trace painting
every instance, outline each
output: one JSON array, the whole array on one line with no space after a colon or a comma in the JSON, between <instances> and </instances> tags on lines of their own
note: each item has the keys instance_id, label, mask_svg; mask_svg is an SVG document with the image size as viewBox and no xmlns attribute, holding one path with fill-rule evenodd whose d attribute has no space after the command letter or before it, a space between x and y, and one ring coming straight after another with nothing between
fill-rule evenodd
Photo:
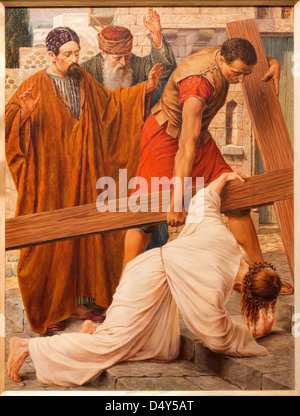
<instances>
[{"instance_id":1,"label":"painting","mask_svg":"<svg viewBox=\"0 0 300 416\"><path fill-rule=\"evenodd\" d=\"M294 1L261 1L257 6L246 2L188 2L184 4L130 4L121 0L111 7L103 2L92 2L91 7L65 0L57 6L54 2L2 2L2 41L0 54L3 109L7 124L1 130L1 264L0 284L1 390L2 395L37 394L94 394L99 396L125 394L193 396L192 402L187 400L166 403L153 400L144 404L152 409L191 410L198 405L195 396L211 395L299 395L298 357L299 309L296 296L299 279L297 218L293 218L293 200L299 206L297 186L293 189L293 162L299 153L297 122L294 110L299 100L299 58L296 49L299 42L296 23L300 17L299 5ZM164 353L148 357L145 345L133 355L135 344L126 343L131 331L121 336L123 344L117 350L119 360L108 354L110 365L95 371L91 361L86 364L90 369L77 385L70 376L54 386L49 371L39 367L38 380L34 363L39 343L52 342L53 336L94 331L104 325L105 343L114 338L114 326L105 327L107 310L114 317L113 300L133 321L151 296L137 297L134 287L129 294L121 274L134 267L137 256L145 261L168 244L175 246L185 227L185 215L168 214L146 209L148 193L161 191L162 182L156 183L153 178L165 176L167 187L172 176L203 178L205 186L231 170L247 180L246 191L241 191L242 184L228 183L221 191L221 217L227 233L236 218L246 214L255 232L258 251L252 257L275 268L284 285L277 300L273 330L246 349L243 354L218 353L209 337L195 335L189 317L166 297L169 314L165 328L152 337L146 334L159 317L159 308L146 326L147 319L135 324L133 332L143 327L151 347L174 326L174 338ZM257 52L257 66L248 47L247 63L226 73L229 60L219 61L221 47L229 39L249 37ZM12 381L5 372L9 343L12 336L31 342L31 355L25 355L20 381ZM194 160L184 170L178 162L178 140L186 136L182 121L192 117L196 107L186 107L191 101L204 115L198 129L195 117L188 135L194 135ZM226 318L240 329L244 325L241 313L241 292L240 288L229 293L226 299ZM240 256L251 263L251 252L238 237ZM122 403L107 401L105 410L122 410ZM275 70L265 82L261 78L271 68ZM213 166L209 173L201 167L205 162ZM126 200L126 209L120 205L118 215L116 204ZM129 310L133 304L140 308L135 314ZM261 117L268 110L273 118ZM217 154L220 162L209 162ZM200 159L201 146L207 146ZM202 84L199 88L199 64ZM128 299L118 299L128 292ZM280 65L280 81L276 81ZM187 263L188 255L179 264ZM259 75L260 89L256 90Z\"/></svg>"}]
</instances>

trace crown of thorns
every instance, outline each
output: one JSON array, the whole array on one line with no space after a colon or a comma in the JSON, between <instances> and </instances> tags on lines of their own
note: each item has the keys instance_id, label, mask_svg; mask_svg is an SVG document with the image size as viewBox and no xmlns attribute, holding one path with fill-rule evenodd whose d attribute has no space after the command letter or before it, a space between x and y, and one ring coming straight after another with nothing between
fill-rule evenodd
<instances>
[{"instance_id":1,"label":"crown of thorns","mask_svg":"<svg viewBox=\"0 0 300 416\"><path fill-rule=\"evenodd\" d=\"M253 265L254 266L249 267L249 269L244 278L243 283L243 288L249 302L254 304L257 306L262 308L267 306L270 302L266 300L262 299L253 293L251 289L252 281L252 277L261 270L265 268L270 268L276 272L276 268L271 264L266 262L258 262Z\"/></svg>"}]
</instances>

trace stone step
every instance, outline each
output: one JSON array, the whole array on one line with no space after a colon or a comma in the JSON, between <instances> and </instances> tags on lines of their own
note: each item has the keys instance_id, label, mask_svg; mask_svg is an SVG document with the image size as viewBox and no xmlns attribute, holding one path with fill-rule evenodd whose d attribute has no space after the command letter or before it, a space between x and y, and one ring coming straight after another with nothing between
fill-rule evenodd
<instances>
[{"instance_id":1,"label":"stone step","mask_svg":"<svg viewBox=\"0 0 300 416\"><path fill-rule=\"evenodd\" d=\"M115 365L105 371L96 379L91 381L91 384L99 390L111 390L120 391L122 390L131 391L207 391L240 390L236 386L212 373L211 371L200 368L196 363L183 360L178 360L168 363L146 361L126 362Z\"/></svg>"},{"instance_id":2,"label":"stone step","mask_svg":"<svg viewBox=\"0 0 300 416\"><path fill-rule=\"evenodd\" d=\"M294 354L294 338L291 333L275 327L269 335L258 340L258 343L265 346L268 350L269 355L261 357L248 357L238 358L215 353L209 349L192 333L188 329L182 321L181 323L181 350L179 358L188 360L195 363L200 367L209 371L234 385L238 388L244 390L294 390L295 381L294 380L295 369ZM233 316L234 320L239 316Z\"/></svg>"},{"instance_id":3,"label":"stone step","mask_svg":"<svg viewBox=\"0 0 300 416\"><path fill-rule=\"evenodd\" d=\"M102 390L159 390L163 391L212 390L287 390L294 389L294 338L290 331L293 308L293 296L280 296L276 310L274 329L270 335L257 341L269 349L269 355L265 357L237 358L215 353L210 350L193 334L189 331L182 319L180 319L181 335L181 348L179 360L173 363L127 362L116 365L104 372L90 384L91 389ZM17 327L19 332L31 337L40 336L31 330L26 315L21 297L18 289L11 289L6 291L6 317ZM240 295L234 292L227 303L227 308L233 319L241 321L240 308ZM78 331L81 324L79 321L71 321L64 332Z\"/></svg>"}]
</instances>

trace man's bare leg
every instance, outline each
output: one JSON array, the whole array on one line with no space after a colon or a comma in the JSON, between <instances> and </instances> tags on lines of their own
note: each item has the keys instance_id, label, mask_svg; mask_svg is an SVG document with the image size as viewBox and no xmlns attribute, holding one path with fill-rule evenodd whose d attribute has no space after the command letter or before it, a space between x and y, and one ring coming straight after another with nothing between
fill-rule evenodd
<instances>
[{"instance_id":1,"label":"man's bare leg","mask_svg":"<svg viewBox=\"0 0 300 416\"><path fill-rule=\"evenodd\" d=\"M260 246L255 228L251 218L250 214L241 218L228 217L229 228L232 233L237 241L243 248L248 256L250 261L255 262L264 262L263 255Z\"/></svg>"},{"instance_id":2,"label":"man's bare leg","mask_svg":"<svg viewBox=\"0 0 300 416\"><path fill-rule=\"evenodd\" d=\"M239 218L228 217L229 228L235 237L237 241L243 248L248 256L250 261L255 262L264 262L263 254L262 254L257 235L255 228L250 215ZM282 281L283 285L280 294L290 294L294 291L292 286L288 283ZM238 288L235 288L235 290L240 291Z\"/></svg>"},{"instance_id":3,"label":"man's bare leg","mask_svg":"<svg viewBox=\"0 0 300 416\"><path fill-rule=\"evenodd\" d=\"M137 256L145 251L151 238L152 233L144 233L135 229L129 229L126 234L125 239L125 245L123 265L122 274L128 262L132 260Z\"/></svg>"},{"instance_id":4,"label":"man's bare leg","mask_svg":"<svg viewBox=\"0 0 300 416\"><path fill-rule=\"evenodd\" d=\"M12 380L17 382L21 382L22 380L19 374L19 372L26 359L29 355L29 339L20 338L16 337L12 337L9 343L9 352L7 364L7 374Z\"/></svg>"}]
</instances>

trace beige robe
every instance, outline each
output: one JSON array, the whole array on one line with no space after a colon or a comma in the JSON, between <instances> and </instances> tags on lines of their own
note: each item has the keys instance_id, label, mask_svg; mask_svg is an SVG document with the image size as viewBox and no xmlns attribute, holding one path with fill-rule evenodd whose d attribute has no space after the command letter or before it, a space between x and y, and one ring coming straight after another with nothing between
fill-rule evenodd
<instances>
[{"instance_id":1,"label":"beige robe","mask_svg":"<svg viewBox=\"0 0 300 416\"><path fill-rule=\"evenodd\" d=\"M233 321L226 312L225 305L232 291L234 281L240 265L241 255L237 242L224 224L220 212L220 197L210 186L203 191L199 191L192 200L186 225L177 239L160 248L156 248L142 254L128 264L113 299L113 303L108 310L106 320L99 326L94 334L73 333L44 338L34 338L30 340L29 349L40 383L63 386L82 385L105 369L119 362L150 359L161 360L173 360L178 356L180 345L179 310L189 329L193 332L213 351L234 356L252 356L267 355L265 347L258 345L245 325Z\"/></svg>"}]
</instances>

